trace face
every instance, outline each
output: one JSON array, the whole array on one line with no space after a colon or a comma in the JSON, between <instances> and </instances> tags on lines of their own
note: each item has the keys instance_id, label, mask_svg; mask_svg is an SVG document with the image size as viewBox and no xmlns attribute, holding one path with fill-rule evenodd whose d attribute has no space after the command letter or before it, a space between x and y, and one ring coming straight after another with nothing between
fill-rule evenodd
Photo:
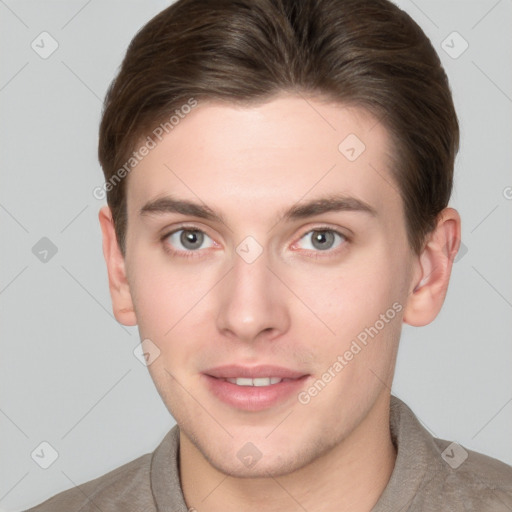
<instances>
[{"instance_id":1,"label":"face","mask_svg":"<svg viewBox=\"0 0 512 512\"><path fill-rule=\"evenodd\" d=\"M259 476L287 474L314 460L351 434L383 396L389 393L405 304L410 293L414 257L407 240L402 203L388 165L392 148L386 130L364 110L284 94L264 104L247 109L219 103L200 103L134 168L127 181L128 224L125 263L130 293L142 340L148 339L155 358L148 367L160 395L185 436L214 468L233 476ZM232 375L216 368L235 364L249 370L262 365L273 365L295 372L291 381L248 387L217 378ZM279 370L267 369L258 377L273 377ZM234 370L242 377L244 368Z\"/></svg>"}]
</instances>

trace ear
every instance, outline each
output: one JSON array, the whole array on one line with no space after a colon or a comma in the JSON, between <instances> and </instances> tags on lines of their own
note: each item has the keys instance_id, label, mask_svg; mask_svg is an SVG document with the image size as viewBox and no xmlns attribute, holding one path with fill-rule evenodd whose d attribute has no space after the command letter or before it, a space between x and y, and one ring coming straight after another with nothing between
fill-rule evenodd
<instances>
[{"instance_id":1,"label":"ear","mask_svg":"<svg viewBox=\"0 0 512 512\"><path fill-rule=\"evenodd\" d=\"M436 228L430 234L422 252L417 258L412 289L407 301L404 313L403 321L413 326L424 326L433 321L438 314L444 302L448 287L453 262L460 246L461 226L460 216L457 211L452 208L446 208L439 214Z\"/></svg>"},{"instance_id":2,"label":"ear","mask_svg":"<svg viewBox=\"0 0 512 512\"><path fill-rule=\"evenodd\" d=\"M124 325L131 326L136 325L137 323L129 286L126 275L125 260L120 249L114 227L113 218L109 206L103 206L99 212L99 220L102 232L103 240L103 252L107 267L110 291L114 315L118 322Z\"/></svg>"}]
</instances>

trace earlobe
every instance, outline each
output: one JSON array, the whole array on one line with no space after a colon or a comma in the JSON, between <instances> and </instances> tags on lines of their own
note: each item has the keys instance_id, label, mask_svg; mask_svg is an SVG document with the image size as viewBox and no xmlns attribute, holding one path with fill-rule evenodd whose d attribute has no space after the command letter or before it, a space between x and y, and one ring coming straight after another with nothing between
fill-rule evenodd
<instances>
[{"instance_id":1,"label":"earlobe","mask_svg":"<svg viewBox=\"0 0 512 512\"><path fill-rule=\"evenodd\" d=\"M418 257L412 285L412 289L407 301L404 313L403 322L413 326L421 326L426 325L433 321L438 314L445 300L454 259L460 246L461 221L458 212L452 208L445 208L440 214L434 231L430 234L422 252Z\"/></svg>"},{"instance_id":2,"label":"earlobe","mask_svg":"<svg viewBox=\"0 0 512 512\"><path fill-rule=\"evenodd\" d=\"M137 323L129 285L126 274L125 260L121 252L115 232L113 219L109 206L104 206L100 210L98 215L103 237L103 252L106 262L109 281L109 285L114 315L118 322L124 325L131 326L136 325Z\"/></svg>"}]
</instances>

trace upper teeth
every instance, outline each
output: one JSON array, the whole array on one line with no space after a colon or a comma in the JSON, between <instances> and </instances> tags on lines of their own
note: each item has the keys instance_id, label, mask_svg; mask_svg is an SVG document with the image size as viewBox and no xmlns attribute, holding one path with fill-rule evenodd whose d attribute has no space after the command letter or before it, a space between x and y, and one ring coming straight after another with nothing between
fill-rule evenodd
<instances>
[{"instance_id":1,"label":"upper teeth","mask_svg":"<svg viewBox=\"0 0 512 512\"><path fill-rule=\"evenodd\" d=\"M264 377L260 378L227 378L226 380L231 383L241 386L266 386L279 383L284 380L291 380L289 379L283 379L275 377Z\"/></svg>"}]
</instances>

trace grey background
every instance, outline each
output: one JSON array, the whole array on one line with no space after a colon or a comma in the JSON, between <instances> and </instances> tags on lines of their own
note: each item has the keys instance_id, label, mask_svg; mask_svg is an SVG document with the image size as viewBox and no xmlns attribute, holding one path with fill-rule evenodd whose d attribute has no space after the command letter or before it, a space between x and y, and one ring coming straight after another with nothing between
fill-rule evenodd
<instances>
[{"instance_id":1,"label":"grey background","mask_svg":"<svg viewBox=\"0 0 512 512\"><path fill-rule=\"evenodd\" d=\"M102 99L135 32L169 3L162 1L0 1L0 86L1 130L0 137L2 261L0 266L1 340L0 375L0 510L19 510L39 502L60 491L96 477L154 448L174 423L161 401L143 364L132 353L139 340L137 329L120 326L112 316L97 213L103 202L94 198L91 191L102 182L102 172L96 159L98 126ZM406 401L435 436L452 440L512 464L512 356L511 189L512 133L512 1L402 1L398 3L423 27L439 53L451 82L462 131L462 148L456 163L456 182L451 204L462 214L464 252L454 265L452 280L443 311L431 326L404 329L393 392ZM30 456L43 440L58 451L58 459L45 471ZM53 54L44 60L30 46L43 30L49 32L59 45ZM43 263L31 250L45 236L58 250ZM440 45L450 45L452 54L464 47L453 31L457 31L470 45L458 58L450 57Z\"/></svg>"}]
</instances>

